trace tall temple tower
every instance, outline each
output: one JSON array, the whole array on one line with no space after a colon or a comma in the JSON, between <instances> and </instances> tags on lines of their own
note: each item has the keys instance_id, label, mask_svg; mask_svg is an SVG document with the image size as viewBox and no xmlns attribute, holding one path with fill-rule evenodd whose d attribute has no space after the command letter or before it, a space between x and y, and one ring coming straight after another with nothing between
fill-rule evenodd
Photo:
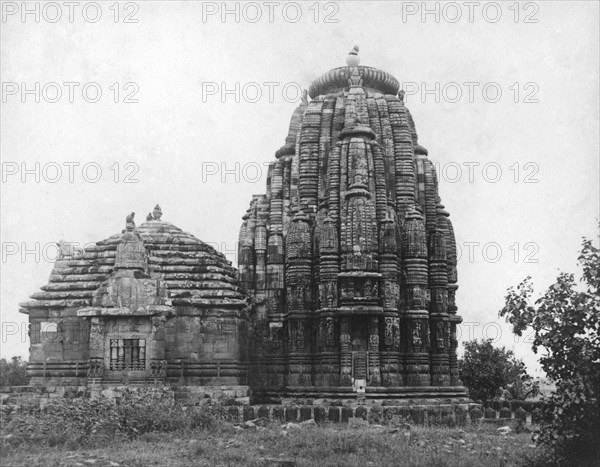
<instances>
[{"instance_id":1,"label":"tall temple tower","mask_svg":"<svg viewBox=\"0 0 600 467\"><path fill-rule=\"evenodd\" d=\"M369 398L463 398L468 395L458 378L456 326L462 320L456 313L456 247L452 225L438 195L437 176L426 149L420 146L412 117L403 101L404 94L394 76L377 69L359 65L358 46L348 56L347 65L327 72L313 82L298 108L294 111L285 145L275 153L276 160L269 165L266 194L254 196L241 225L239 243L239 277L241 286L253 296L254 311L251 318L249 383L258 397L347 397L357 393Z\"/></svg>"}]
</instances>

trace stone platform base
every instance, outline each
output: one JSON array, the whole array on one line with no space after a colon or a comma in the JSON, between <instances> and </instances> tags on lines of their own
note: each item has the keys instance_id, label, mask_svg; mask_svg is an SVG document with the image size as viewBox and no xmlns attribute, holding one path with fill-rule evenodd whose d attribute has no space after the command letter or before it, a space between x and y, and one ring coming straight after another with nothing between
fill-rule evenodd
<instances>
[{"instance_id":1,"label":"stone platform base","mask_svg":"<svg viewBox=\"0 0 600 467\"><path fill-rule=\"evenodd\" d=\"M231 385L213 386L183 386L166 384L162 385L158 385L169 387L172 391L174 400L184 403L196 404L201 403L217 403L241 405L250 404L250 390L248 386ZM152 383L120 384L112 384L104 382L100 384L88 385L88 389L92 398L101 396L111 398L118 398L124 390L130 390L141 387L151 387L157 385Z\"/></svg>"},{"instance_id":2,"label":"stone platform base","mask_svg":"<svg viewBox=\"0 0 600 467\"><path fill-rule=\"evenodd\" d=\"M318 424L326 422L337 423L348 423L350 419L358 418L376 424L383 424L394 419L420 425L431 425L464 426L476 420L470 416L471 411L476 410L480 411L481 405L472 403L455 404L446 404L433 402L426 404L406 404L402 406L387 406L375 405L371 406L327 405L293 405L289 406L277 405L245 406L241 407L233 406L228 408L228 412L232 420L240 422L261 418L283 422L300 422L312 419Z\"/></svg>"},{"instance_id":3,"label":"stone platform base","mask_svg":"<svg viewBox=\"0 0 600 467\"><path fill-rule=\"evenodd\" d=\"M226 403L240 405L246 405L250 403L250 390L248 386L179 386L173 385L172 388L175 395L175 399L184 403L187 401L192 402L201 402L206 401Z\"/></svg>"},{"instance_id":4,"label":"stone platform base","mask_svg":"<svg viewBox=\"0 0 600 467\"><path fill-rule=\"evenodd\" d=\"M360 405L371 405L376 404L393 406L397 405L439 403L470 403L466 387L459 386L455 387L367 387L364 394L359 394L351 387L289 387L278 390L274 389L252 390L251 403L291 404L306 404L311 405L313 400L333 402L334 401L343 401L344 405L350 405L354 403Z\"/></svg>"},{"instance_id":5,"label":"stone platform base","mask_svg":"<svg viewBox=\"0 0 600 467\"><path fill-rule=\"evenodd\" d=\"M244 386L226 387L172 387L173 400L183 405L197 405L205 403L214 403L218 400L222 405L229 421L236 423L262 418L283 422L300 422L313 419L316 423L346 423L351 419L360 419L382 424L394 419L416 424L429 424L454 426L467 424L477 420L481 415L481 405L471 403L444 403L438 400L433 400L415 402L406 400L399 405L357 405L355 399L330 401L322 399L314 399L311 404L281 404L249 405L248 388ZM123 391L142 387L142 385L117 386L113 385L98 385L91 387L22 387L0 388L0 413L4 410L19 410L36 411L42 409L51 400L96 397L119 398Z\"/></svg>"},{"instance_id":6,"label":"stone platform base","mask_svg":"<svg viewBox=\"0 0 600 467\"><path fill-rule=\"evenodd\" d=\"M38 385L26 386L0 387L0 402L5 403L23 403L28 406L42 405L47 401L53 399L70 399L88 397L92 398L103 397L111 399L118 399L127 390L157 386L168 387L172 390L173 400L180 401L185 404L218 403L230 405L248 405L250 401L250 390L248 386L182 386L142 381L133 381L127 384L103 381L85 385L45 386Z\"/></svg>"},{"instance_id":7,"label":"stone platform base","mask_svg":"<svg viewBox=\"0 0 600 467\"><path fill-rule=\"evenodd\" d=\"M173 400L183 405L197 405L205 403L221 403L231 421L238 423L259 418L285 422L300 422L312 419L317 423L328 422L345 423L352 419L360 419L382 424L394 418L416 424L463 425L469 423L491 423L501 425L516 423L537 424L541 418L541 403L534 401L495 401L485 408L470 401L450 398L392 399L382 400L368 399L362 404L356 397L340 398L290 399L280 398L277 404L249 404L248 386L171 386ZM40 386L0 387L0 414L5 410L17 410L36 411L41 409L52 399L74 399L92 397L119 397L123 390L151 386L147 384L113 385L84 386Z\"/></svg>"}]
</instances>

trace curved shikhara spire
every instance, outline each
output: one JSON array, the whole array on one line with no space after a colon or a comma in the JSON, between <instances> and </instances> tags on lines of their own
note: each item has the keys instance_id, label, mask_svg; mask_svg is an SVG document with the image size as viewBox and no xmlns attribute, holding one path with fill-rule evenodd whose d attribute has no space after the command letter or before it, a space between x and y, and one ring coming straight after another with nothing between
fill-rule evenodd
<instances>
[{"instance_id":1,"label":"curved shikhara spire","mask_svg":"<svg viewBox=\"0 0 600 467\"><path fill-rule=\"evenodd\" d=\"M440 201L435 168L420 145L411 114L405 106L395 78L381 70L360 66L354 57L348 66L329 71L311 85L311 102L303 101L293 114L288 137L269 168L266 194L253 197L240 229L239 271L242 285L255 296L255 326L257 334L270 336L251 347L258 386L275 388L346 386L359 379L356 370L363 346L368 355L367 386L394 388L413 386L459 387L456 359L455 329L460 320L456 315L456 249L452 225Z\"/></svg>"}]
</instances>

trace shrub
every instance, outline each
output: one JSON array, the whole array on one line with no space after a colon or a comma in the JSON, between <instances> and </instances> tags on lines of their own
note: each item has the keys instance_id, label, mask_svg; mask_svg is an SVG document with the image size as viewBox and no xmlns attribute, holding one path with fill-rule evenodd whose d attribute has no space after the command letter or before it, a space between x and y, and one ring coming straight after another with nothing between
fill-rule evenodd
<instances>
[{"instance_id":1,"label":"shrub","mask_svg":"<svg viewBox=\"0 0 600 467\"><path fill-rule=\"evenodd\" d=\"M0 361L0 386L24 386L29 384L29 376L27 372L27 362L23 361L21 357L12 357L10 362L3 358Z\"/></svg>"},{"instance_id":2,"label":"shrub","mask_svg":"<svg viewBox=\"0 0 600 467\"><path fill-rule=\"evenodd\" d=\"M542 412L542 424L538 441L554 448L557 462L566 465L600 465L600 371L600 250L589 240L584 238L579 261L583 269L582 286L576 284L573 274L561 273L544 294L531 305L533 289L529 276L516 288L509 287L504 308L498 313L513 325L513 332L520 336L526 328L532 328L534 334L533 349L536 353L541 348L545 351L539 360L542 368L556 384L556 390L546 399L547 403Z\"/></svg>"},{"instance_id":3,"label":"shrub","mask_svg":"<svg viewBox=\"0 0 600 467\"><path fill-rule=\"evenodd\" d=\"M3 437L11 445L34 444L51 446L62 445L73 447L80 445L101 444L111 440L114 434L119 431L119 418L114 402L103 398L98 400L86 399L59 399L50 402L41 410L37 412L26 412L16 411L7 416L1 428Z\"/></svg>"},{"instance_id":4,"label":"shrub","mask_svg":"<svg viewBox=\"0 0 600 467\"><path fill-rule=\"evenodd\" d=\"M51 446L59 445L69 447L90 446L102 446L119 439L133 439L145 434L190 430L204 430L214 428L224 419L223 410L218 405L209 405L186 407L174 402L173 392L169 388L154 387L150 388L127 389L120 398L115 400L104 397L93 399L84 398L51 400L39 411L27 411L19 410L6 413L0 430L0 434L8 446L21 446L31 444Z\"/></svg>"},{"instance_id":5,"label":"shrub","mask_svg":"<svg viewBox=\"0 0 600 467\"><path fill-rule=\"evenodd\" d=\"M475 340L464 343L465 351L463 358L459 360L459 368L460 378L468 389L471 398L478 401L489 402L503 394L510 399L522 399L535 396L539 390L531 376L527 374L524 363L515 358L512 351L494 347L491 338L480 342Z\"/></svg>"}]
</instances>

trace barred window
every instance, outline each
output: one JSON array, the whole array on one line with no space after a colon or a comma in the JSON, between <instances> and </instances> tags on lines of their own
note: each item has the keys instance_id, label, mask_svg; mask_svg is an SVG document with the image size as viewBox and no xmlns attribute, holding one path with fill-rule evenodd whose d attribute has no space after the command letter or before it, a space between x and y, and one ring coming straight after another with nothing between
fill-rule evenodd
<instances>
[{"instance_id":1,"label":"barred window","mask_svg":"<svg viewBox=\"0 0 600 467\"><path fill-rule=\"evenodd\" d=\"M146 344L144 339L110 339L110 370L145 370Z\"/></svg>"}]
</instances>

